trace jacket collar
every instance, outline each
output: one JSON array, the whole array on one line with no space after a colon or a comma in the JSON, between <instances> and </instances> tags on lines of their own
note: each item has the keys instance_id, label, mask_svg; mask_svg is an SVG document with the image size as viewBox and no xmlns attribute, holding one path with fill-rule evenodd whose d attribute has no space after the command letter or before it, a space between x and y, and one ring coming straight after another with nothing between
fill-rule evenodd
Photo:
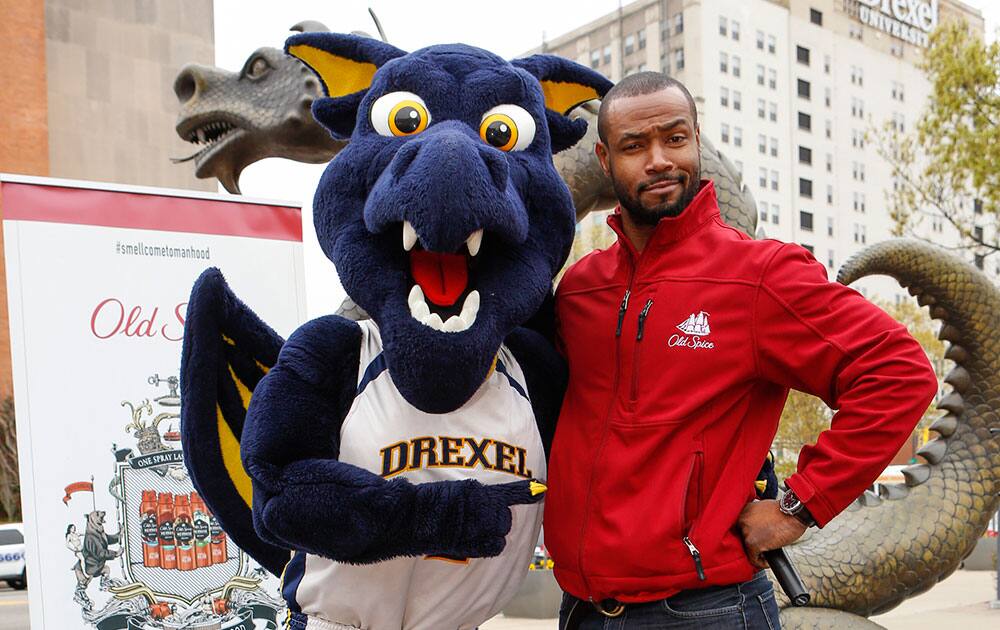
<instances>
[{"instance_id":1,"label":"jacket collar","mask_svg":"<svg viewBox=\"0 0 1000 630\"><path fill-rule=\"evenodd\" d=\"M703 179L700 183L700 190L685 209L677 217L665 217L659 220L647 244L645 249L658 249L679 241L694 233L706 223L720 214L714 187L712 180ZM634 246L622 229L622 209L619 204L607 219L607 223L617 234L619 243L635 257L639 256Z\"/></svg>"}]
</instances>

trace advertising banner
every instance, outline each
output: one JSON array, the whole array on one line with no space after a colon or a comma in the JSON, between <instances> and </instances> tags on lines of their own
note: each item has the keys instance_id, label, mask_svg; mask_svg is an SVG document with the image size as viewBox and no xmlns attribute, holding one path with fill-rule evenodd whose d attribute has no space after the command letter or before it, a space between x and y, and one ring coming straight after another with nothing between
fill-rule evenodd
<instances>
[{"instance_id":1,"label":"advertising banner","mask_svg":"<svg viewBox=\"0 0 1000 630\"><path fill-rule=\"evenodd\" d=\"M293 205L187 192L5 176L0 179L16 418L28 572L30 614L32 630L276 629L285 618L277 581L239 550L226 536L191 485L181 452L179 369L186 304L194 281L205 268L218 266L235 292L284 337L305 319L301 209Z\"/></svg>"}]
</instances>

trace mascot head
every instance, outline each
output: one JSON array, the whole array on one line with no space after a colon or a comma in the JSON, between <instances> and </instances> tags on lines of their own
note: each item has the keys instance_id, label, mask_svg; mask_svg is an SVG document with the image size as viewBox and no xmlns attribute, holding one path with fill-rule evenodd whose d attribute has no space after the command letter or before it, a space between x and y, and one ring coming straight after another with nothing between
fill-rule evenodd
<instances>
[{"instance_id":1,"label":"mascot head","mask_svg":"<svg viewBox=\"0 0 1000 630\"><path fill-rule=\"evenodd\" d=\"M586 123L566 115L578 104L602 96L612 85L601 74L559 57L539 55L508 62L484 50L462 45L431 46L408 54L382 42L347 34L309 33L289 38L285 51L303 61L321 78L327 97L313 103L313 116L337 138L350 138L348 146L327 168L314 198L313 212L320 245L336 266L346 291L379 325L389 372L402 395L417 408L436 414L457 409L473 396L489 373L504 337L534 314L550 291L552 279L566 259L574 234L575 216L569 191L552 164L552 153L574 145L586 132Z\"/></svg>"}]
</instances>

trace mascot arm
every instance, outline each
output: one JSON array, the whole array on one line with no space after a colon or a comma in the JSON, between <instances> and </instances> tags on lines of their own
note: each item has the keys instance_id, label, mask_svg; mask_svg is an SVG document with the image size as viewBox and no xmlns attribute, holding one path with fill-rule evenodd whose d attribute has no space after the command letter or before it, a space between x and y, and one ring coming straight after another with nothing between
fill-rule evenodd
<instances>
[{"instance_id":1,"label":"mascot arm","mask_svg":"<svg viewBox=\"0 0 1000 630\"><path fill-rule=\"evenodd\" d=\"M539 332L528 328L516 328L505 340L505 344L515 356L524 374L529 395L547 457L549 456L556 425L567 384L568 374L566 362L546 336Z\"/></svg>"},{"instance_id":2,"label":"mascot arm","mask_svg":"<svg viewBox=\"0 0 1000 630\"><path fill-rule=\"evenodd\" d=\"M400 477L388 480L360 467L338 461L340 428L354 397L359 364L361 332L355 323L333 316L309 322L297 331L283 347L276 365L258 385L248 411L241 448L244 465L253 483L253 515L256 532L272 545L309 552L343 562L371 563L399 556L436 555L462 558L493 556L502 552L511 524L510 505L540 501L537 485L527 481L488 486L469 480L413 484Z\"/></svg>"}]
</instances>

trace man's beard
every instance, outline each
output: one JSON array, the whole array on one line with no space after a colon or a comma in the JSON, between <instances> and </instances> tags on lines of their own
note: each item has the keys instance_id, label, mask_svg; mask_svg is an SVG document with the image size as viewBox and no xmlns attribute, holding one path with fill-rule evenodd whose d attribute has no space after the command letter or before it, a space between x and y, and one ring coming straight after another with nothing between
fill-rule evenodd
<instances>
[{"instance_id":1,"label":"man's beard","mask_svg":"<svg viewBox=\"0 0 1000 630\"><path fill-rule=\"evenodd\" d=\"M634 222L640 224L654 226L664 217L675 217L681 214L697 194L700 188L700 161L692 178L686 174L674 175L661 175L640 184L634 194L623 186L614 176L613 166L611 170L611 177L614 191L620 204ZM685 186L679 199L672 203L665 201L650 207L645 206L640 199L641 193L647 188L658 183L668 181L679 181Z\"/></svg>"}]
</instances>

